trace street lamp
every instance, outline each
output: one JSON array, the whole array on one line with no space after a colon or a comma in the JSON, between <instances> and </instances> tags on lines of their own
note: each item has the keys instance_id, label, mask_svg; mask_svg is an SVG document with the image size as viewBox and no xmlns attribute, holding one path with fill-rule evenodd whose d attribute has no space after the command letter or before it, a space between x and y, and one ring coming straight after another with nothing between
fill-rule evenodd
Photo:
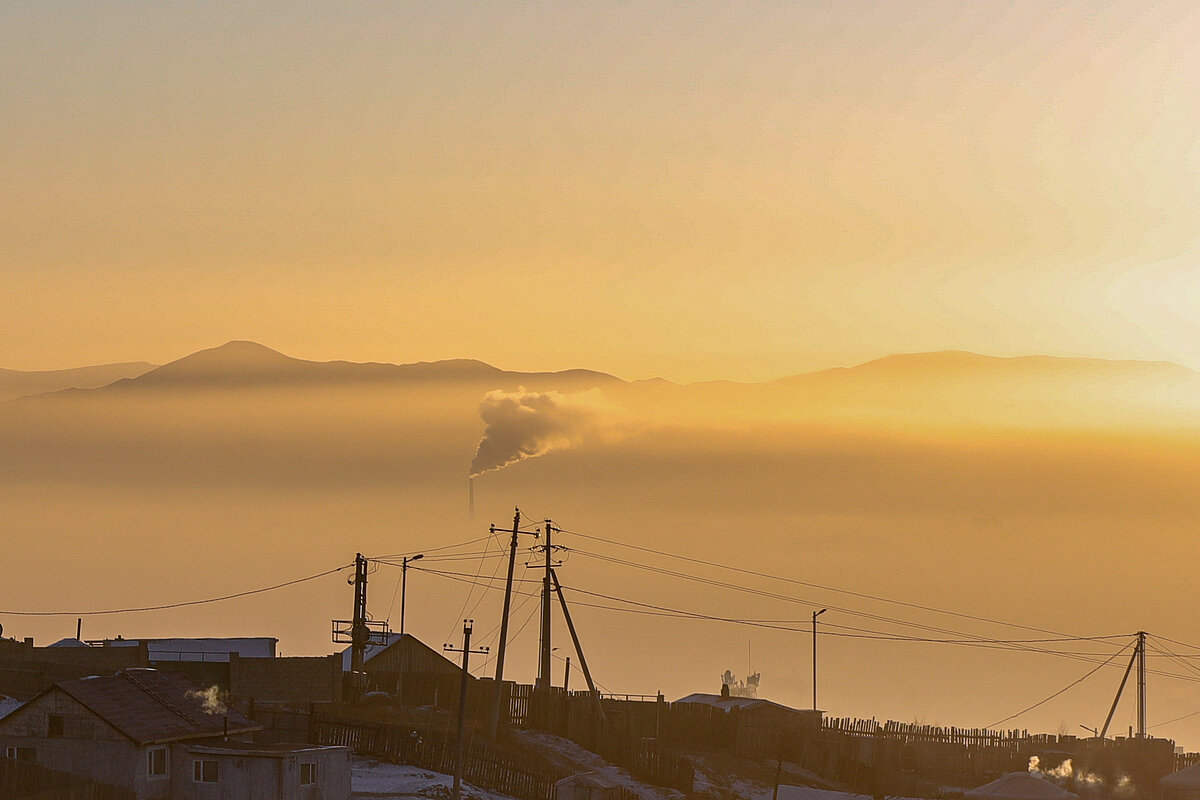
<instances>
[{"instance_id":1,"label":"street lamp","mask_svg":"<svg viewBox=\"0 0 1200 800\"><path fill-rule=\"evenodd\" d=\"M813 650L812 661L812 690L813 694L812 707L814 711L818 709L817 702L817 618L829 609L822 609L812 613L812 646Z\"/></svg>"},{"instance_id":2,"label":"street lamp","mask_svg":"<svg viewBox=\"0 0 1200 800\"><path fill-rule=\"evenodd\" d=\"M424 554L418 554L413 557L402 557L401 607L400 618L400 635L403 636L405 628L405 611L406 579L408 564L424 557Z\"/></svg>"}]
</instances>

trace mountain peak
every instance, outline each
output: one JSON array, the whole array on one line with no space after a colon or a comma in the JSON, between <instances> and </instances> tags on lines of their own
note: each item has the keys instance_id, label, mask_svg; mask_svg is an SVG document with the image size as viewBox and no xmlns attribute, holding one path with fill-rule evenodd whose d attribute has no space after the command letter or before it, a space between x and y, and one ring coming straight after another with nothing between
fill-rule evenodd
<instances>
[{"instance_id":1,"label":"mountain peak","mask_svg":"<svg viewBox=\"0 0 1200 800\"><path fill-rule=\"evenodd\" d=\"M196 352L171 362L151 371L138 379L140 383L233 379L291 372L311 362L295 359L256 342L240 340L233 340L222 345Z\"/></svg>"}]
</instances>

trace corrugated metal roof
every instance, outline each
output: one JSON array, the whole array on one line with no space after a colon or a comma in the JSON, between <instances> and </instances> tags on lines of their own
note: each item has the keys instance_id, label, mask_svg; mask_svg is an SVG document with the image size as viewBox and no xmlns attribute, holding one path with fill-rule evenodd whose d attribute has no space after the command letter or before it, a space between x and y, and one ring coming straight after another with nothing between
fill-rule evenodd
<instances>
[{"instance_id":1,"label":"corrugated metal roof","mask_svg":"<svg viewBox=\"0 0 1200 800\"><path fill-rule=\"evenodd\" d=\"M150 669L133 669L106 676L59 682L55 686L75 699L129 738L141 744L183 740L221 735L228 725L228 733L234 734L260 730L261 727L234 710L215 706L202 693L202 689L178 675Z\"/></svg>"}]
</instances>

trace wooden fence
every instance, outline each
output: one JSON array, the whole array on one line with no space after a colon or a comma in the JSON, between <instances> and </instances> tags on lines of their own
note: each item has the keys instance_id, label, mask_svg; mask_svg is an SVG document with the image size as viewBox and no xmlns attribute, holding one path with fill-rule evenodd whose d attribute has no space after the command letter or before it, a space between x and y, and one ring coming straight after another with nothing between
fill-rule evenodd
<instances>
[{"instance_id":1,"label":"wooden fence","mask_svg":"<svg viewBox=\"0 0 1200 800\"><path fill-rule=\"evenodd\" d=\"M34 762L8 759L0 759L0 800L20 800L33 797L55 800L137 800L134 791L52 770Z\"/></svg>"},{"instance_id":2,"label":"wooden fence","mask_svg":"<svg viewBox=\"0 0 1200 800\"><path fill-rule=\"evenodd\" d=\"M455 741L453 736L436 730L368 722L317 713L311 718L310 741L316 744L346 746L356 753L395 763L412 765L452 775L455 767ZM523 760L478 740L472 740L464 748L463 780L476 786L525 800L555 800L555 783L565 775L530 766Z\"/></svg>"},{"instance_id":3,"label":"wooden fence","mask_svg":"<svg viewBox=\"0 0 1200 800\"><path fill-rule=\"evenodd\" d=\"M986 729L969 729L950 727L940 727L891 721L881 723L873 719L869 720L846 718L825 718L821 724L824 731L836 734L855 737L886 737L906 744L923 742L961 745L967 747L990 747L1016 749L1031 740L1028 731L1020 730L1005 731Z\"/></svg>"}]
</instances>

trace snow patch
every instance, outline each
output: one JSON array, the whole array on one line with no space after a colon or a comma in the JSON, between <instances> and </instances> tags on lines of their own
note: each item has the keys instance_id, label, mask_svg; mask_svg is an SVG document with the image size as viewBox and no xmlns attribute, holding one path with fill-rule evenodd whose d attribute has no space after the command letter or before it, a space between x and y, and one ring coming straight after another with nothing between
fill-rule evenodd
<instances>
[{"instance_id":1,"label":"snow patch","mask_svg":"<svg viewBox=\"0 0 1200 800\"><path fill-rule=\"evenodd\" d=\"M445 800L451 797L453 780L451 776L413 766L396 764L355 756L351 759L351 798L371 798L375 800L397 800L401 798L429 798L433 800ZM462 795L471 800L514 800L509 796L481 789L464 782Z\"/></svg>"}]
</instances>

